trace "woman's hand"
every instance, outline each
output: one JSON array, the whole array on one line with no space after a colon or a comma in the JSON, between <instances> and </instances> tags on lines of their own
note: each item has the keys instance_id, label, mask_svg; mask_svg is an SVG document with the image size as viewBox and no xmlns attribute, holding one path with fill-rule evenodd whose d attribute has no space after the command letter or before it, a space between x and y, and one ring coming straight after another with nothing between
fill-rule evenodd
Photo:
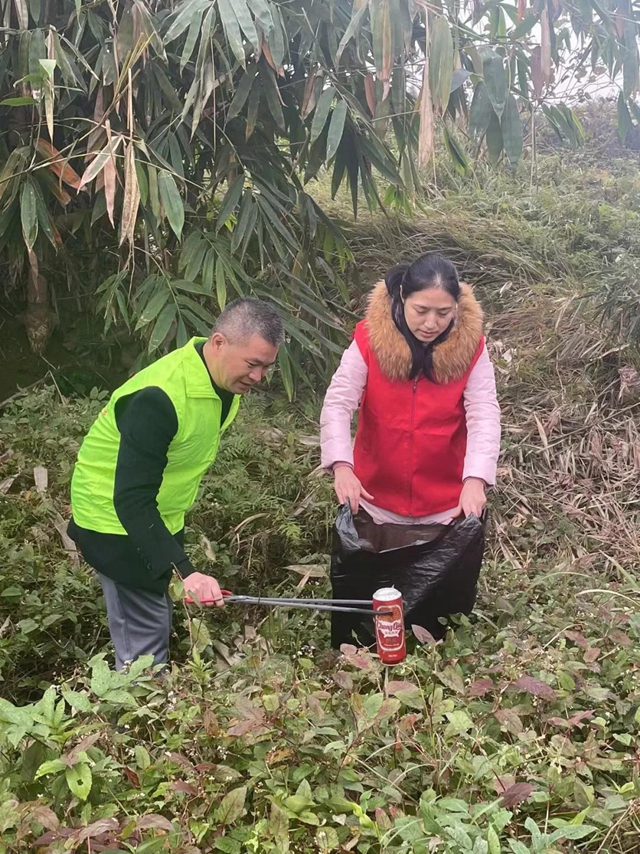
<instances>
[{"instance_id":1,"label":"woman's hand","mask_svg":"<svg viewBox=\"0 0 640 854\"><path fill-rule=\"evenodd\" d=\"M458 506L452 514L454 518L462 515L466 516L473 514L480 517L486 505L487 501L485 493L485 483L482 479L476 478L468 478L463 485Z\"/></svg>"},{"instance_id":2,"label":"woman's hand","mask_svg":"<svg viewBox=\"0 0 640 854\"><path fill-rule=\"evenodd\" d=\"M369 500L373 500L373 496L368 493L363 487L360 481L355 475L351 466L344 464L337 464L334 468L334 486L336 494L340 504L344 504L349 503L351 509L354 514L358 512L361 498Z\"/></svg>"}]
</instances>

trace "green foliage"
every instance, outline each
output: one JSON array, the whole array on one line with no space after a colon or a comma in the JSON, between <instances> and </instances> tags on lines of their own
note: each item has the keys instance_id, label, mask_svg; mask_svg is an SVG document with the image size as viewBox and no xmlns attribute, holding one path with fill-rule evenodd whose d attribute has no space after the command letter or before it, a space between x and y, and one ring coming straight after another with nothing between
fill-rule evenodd
<instances>
[{"instance_id":1,"label":"green foliage","mask_svg":"<svg viewBox=\"0 0 640 854\"><path fill-rule=\"evenodd\" d=\"M540 157L537 187L524 186L508 174L478 171L473 187L453 170L440 170L441 197L431 203L427 220L371 222L349 234L363 275L374 277L391 261L430 248L445 249L481 294L490 325L489 344L496 367L505 429L499 487L492 499L491 537L475 615L438 645L411 645L405 664L384 670L374 656L347 647L340 656L329 651L329 625L325 615L233 607L202 613L175 605L174 671L162 683L150 677L142 660L128 674L114 674L105 664L106 627L96 584L88 572L71 566L57 536L55 512L64 514L71 465L80 439L102 399L61 401L54 389L26 395L0 419L0 668L0 853L31 854L33 850L211 852L353 851L376 854L575 854L631 854L637 849L639 785L635 768L639 725L640 619L636 570L638 559L637 403L619 404L615 384L618 363L608 354L619 342L594 326L581 296L617 275L632 288L640 191L634 162L610 159L608 173L583 149L568 167L562 152ZM317 460L317 396L294 409L271 390L248 400L205 484L186 536L196 565L210 569L237 592L327 593L326 555L334 504L329 482L311 475ZM33 466L47 467L50 481L45 494L34 489ZM189 250L207 260L210 234ZM625 252L618 268L607 252Z\"/></svg>"},{"instance_id":2,"label":"green foliage","mask_svg":"<svg viewBox=\"0 0 640 854\"><path fill-rule=\"evenodd\" d=\"M44 311L62 288L96 299L107 329L116 322L144 339L148 355L165 351L206 326L230 296L250 292L270 295L290 317L290 347L281 364L288 388L306 380L342 342L347 294L341 279L353 258L342 237L307 188L328 166L333 194L347 185L355 215L363 199L372 211L381 205L380 181L406 204L420 195L424 179L415 165L423 128L439 124L456 171L466 175L471 165L454 123L465 124L471 95L470 135L480 143L485 136L490 161L497 162L504 153L514 169L523 153L522 112L543 110L560 136L575 146L582 138L579 124L569 106L549 104L554 66L597 75L624 71L620 126L628 134L638 78L635 10L613 13L594 1L575 8L559 3L552 9L466 4L429 10L426 20L414 0L320 0L311 4L273 0L188 0L150 5L144 0L129 0L115 7L106 2L2 0L3 31L0 37L0 261L6 268L6 292L29 277L28 302ZM207 240L216 260L180 271L191 236ZM50 330L35 309L27 324L34 348L40 350ZM433 98L415 102L415 82L407 70L422 67ZM584 49L571 52L577 36Z\"/></svg>"},{"instance_id":3,"label":"green foliage","mask_svg":"<svg viewBox=\"0 0 640 854\"><path fill-rule=\"evenodd\" d=\"M359 852L415 852L548 854L553 851L595 850L608 843L617 851L631 851L637 830L634 804L640 793L632 768L638 720L636 679L640 617L630 599L615 615L601 602L577 599L570 629L564 605L586 582L551 573L545 586L514 593L507 567L492 576L492 595L483 598L478 623L465 622L444 643L416 648L402 665L386 671L371 654L346 646L341 657L322 652L327 625L321 617L279 614L216 642L220 655L217 666L194 650L188 662L161 683L144 672L151 659L137 661L128 673L113 673L98 654L71 679L50 687L36 703L18 706L0 700L2 852L26 852L43 845L53 850L83 850L87 842L117 850L261 852L336 850L345 845ZM222 634L217 614L207 621L212 635Z\"/></svg>"},{"instance_id":4,"label":"green foliage","mask_svg":"<svg viewBox=\"0 0 640 854\"><path fill-rule=\"evenodd\" d=\"M71 567L60 532L64 531L71 473L80 441L104 402L105 393L93 392L91 398L60 402L54 389L47 389L19 400L0 421L0 675L3 697L28 696L42 684L86 661L108 639L103 603L94 574L84 564ZM198 508L191 516L185 537L195 564L215 572L226 584L256 590L280 580L283 567L306 561L327 544L332 509L328 481L310 475L315 466L317 441L300 431L300 416L284 410L282 401L262 402L255 398L244 402L237 422L227 435L215 467L205 476ZM49 482L45 492L38 492L34 483L34 467L45 467ZM175 655L183 656L189 630L181 630L175 641Z\"/></svg>"}]
</instances>

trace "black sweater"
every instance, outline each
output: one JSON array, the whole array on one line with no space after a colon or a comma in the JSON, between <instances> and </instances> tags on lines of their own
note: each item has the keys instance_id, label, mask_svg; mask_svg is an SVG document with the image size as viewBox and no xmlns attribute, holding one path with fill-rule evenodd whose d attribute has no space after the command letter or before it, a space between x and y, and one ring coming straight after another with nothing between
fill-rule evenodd
<instances>
[{"instance_id":1,"label":"black sweater","mask_svg":"<svg viewBox=\"0 0 640 854\"><path fill-rule=\"evenodd\" d=\"M195 571L183 549L183 531L173 537L158 512L157 499L167 461L169 447L178 430L178 421L175 409L168 395L160 387L148 387L117 401L115 415L121 437L116 467L113 501L117 515L127 534L123 535L105 534L78 527L72 519L68 533L75 540L88 563L100 572L123 584L162 592L166 590L174 565L183 579ZM222 402L221 423L225 421L233 401L233 394L218 387L211 381ZM204 361L201 344L198 350Z\"/></svg>"}]
</instances>

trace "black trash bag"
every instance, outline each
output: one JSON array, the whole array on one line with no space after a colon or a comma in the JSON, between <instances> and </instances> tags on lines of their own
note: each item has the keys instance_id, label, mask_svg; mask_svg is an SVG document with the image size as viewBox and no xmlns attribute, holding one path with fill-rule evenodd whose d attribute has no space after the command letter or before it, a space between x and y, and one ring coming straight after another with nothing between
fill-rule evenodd
<instances>
[{"instance_id":1,"label":"black trash bag","mask_svg":"<svg viewBox=\"0 0 640 854\"><path fill-rule=\"evenodd\" d=\"M459 613L469 615L475 603L477 582L484 553L486 514L480 519L473 515L449 524L412 525L398 524L376 524L363 509L354 517L348 505L343 505L338 513L334 529L331 568L333 598L371 599L377 589L393 586L401 592L404 602L405 626L418 625L428 630L437 640L445 634L446 627L438 619ZM361 644L368 646L375 642L373 620L356 614L332 613L331 642L335 649L343 643L354 643L354 633Z\"/></svg>"}]
</instances>

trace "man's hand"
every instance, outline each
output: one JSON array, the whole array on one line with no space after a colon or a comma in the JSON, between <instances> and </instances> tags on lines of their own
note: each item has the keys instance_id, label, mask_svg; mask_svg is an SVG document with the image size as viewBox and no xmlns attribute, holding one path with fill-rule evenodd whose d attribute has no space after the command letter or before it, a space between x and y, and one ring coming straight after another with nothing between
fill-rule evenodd
<instances>
[{"instance_id":1,"label":"man's hand","mask_svg":"<svg viewBox=\"0 0 640 854\"><path fill-rule=\"evenodd\" d=\"M340 504L344 504L348 502L354 514L358 512L361 498L369 500L373 500L373 496L368 493L363 487L360 481L355 475L351 467L345 464L339 464L334 467L334 488Z\"/></svg>"},{"instance_id":2,"label":"man's hand","mask_svg":"<svg viewBox=\"0 0 640 854\"><path fill-rule=\"evenodd\" d=\"M478 478L469 478L464 482L458 506L452 515L455 518L461 515L467 516L473 514L480 517L486 505L487 501L485 493L485 482Z\"/></svg>"},{"instance_id":3,"label":"man's hand","mask_svg":"<svg viewBox=\"0 0 640 854\"><path fill-rule=\"evenodd\" d=\"M197 602L209 605L214 604L218 607L224 606L224 599L222 595L220 587L216 579L206 574L198 572L193 572L184 579L184 585L185 595L188 595Z\"/></svg>"}]
</instances>

